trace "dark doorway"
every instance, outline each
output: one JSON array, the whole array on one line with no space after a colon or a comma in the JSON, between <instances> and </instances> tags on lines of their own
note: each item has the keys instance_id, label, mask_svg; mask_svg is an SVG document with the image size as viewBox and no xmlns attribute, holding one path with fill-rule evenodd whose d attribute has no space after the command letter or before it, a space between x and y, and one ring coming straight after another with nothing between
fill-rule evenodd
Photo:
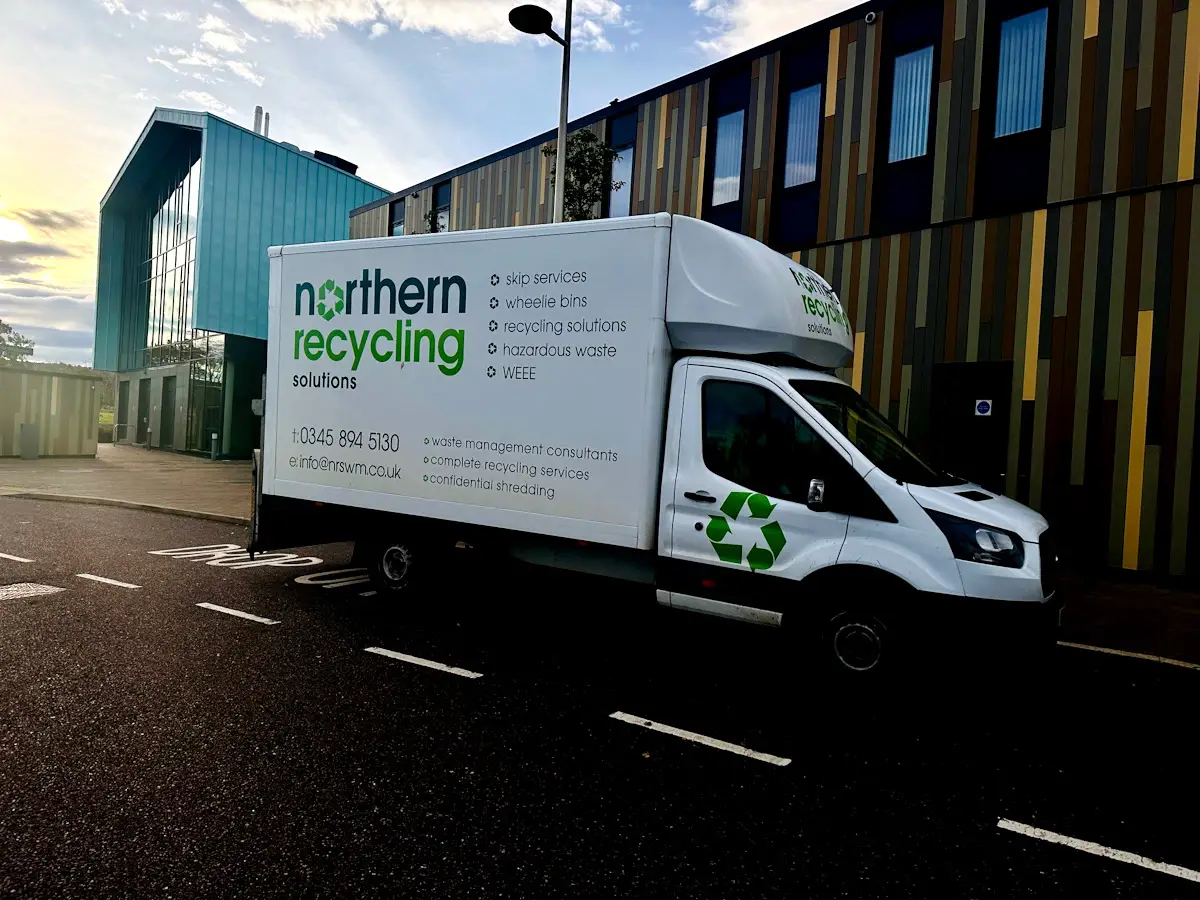
<instances>
[{"instance_id":1,"label":"dark doorway","mask_svg":"<svg viewBox=\"0 0 1200 900\"><path fill-rule=\"evenodd\" d=\"M150 401L150 378L139 379L136 432L136 443L144 445L147 439Z\"/></svg>"},{"instance_id":2,"label":"dark doorway","mask_svg":"<svg viewBox=\"0 0 1200 900\"><path fill-rule=\"evenodd\" d=\"M118 397L114 439L117 442L128 440L129 394L129 380L119 382L118 388Z\"/></svg>"},{"instance_id":3,"label":"dark doorway","mask_svg":"<svg viewBox=\"0 0 1200 900\"><path fill-rule=\"evenodd\" d=\"M941 469L979 484L998 493L1003 492L1006 475L1013 364L1008 362L942 363L933 365L930 419L930 450L935 464Z\"/></svg>"},{"instance_id":4,"label":"dark doorway","mask_svg":"<svg viewBox=\"0 0 1200 900\"><path fill-rule=\"evenodd\" d=\"M176 376L168 376L163 378L161 397L160 428L159 446L163 448L174 449L175 421Z\"/></svg>"}]
</instances>

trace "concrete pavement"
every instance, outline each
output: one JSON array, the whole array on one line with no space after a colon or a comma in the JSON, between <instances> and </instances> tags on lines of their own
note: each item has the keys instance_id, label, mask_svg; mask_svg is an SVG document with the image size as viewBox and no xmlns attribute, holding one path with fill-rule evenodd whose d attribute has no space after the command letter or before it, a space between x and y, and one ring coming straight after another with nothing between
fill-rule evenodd
<instances>
[{"instance_id":1,"label":"concrete pavement","mask_svg":"<svg viewBox=\"0 0 1200 900\"><path fill-rule=\"evenodd\" d=\"M953 677L925 684L902 681L848 693L769 631L623 603L601 582L512 581L488 570L408 611L380 601L348 566L347 546L321 547L244 568L245 528L141 512L0 498L0 585L42 585L0 595L0 845L0 892L29 897L251 896L608 897L1192 897L1200 884L1147 862L1200 871L1192 814L1200 800L1190 716L1200 672L1063 648L1056 675L1036 684L1020 678L1018 659L989 685ZM611 718L615 711L791 761L784 767ZM474 679L368 650L373 647L481 675ZM1042 829L1075 843L1064 844L999 827L1002 821ZM1083 842L1135 857L1110 860L1081 848Z\"/></svg>"},{"instance_id":2,"label":"concrete pavement","mask_svg":"<svg viewBox=\"0 0 1200 900\"><path fill-rule=\"evenodd\" d=\"M162 451L150 451L127 445L100 444L95 458L47 458L34 461L0 458L0 494L29 492L97 498L203 512L235 517L249 517L251 510L251 487L250 464L246 461L211 461L198 457Z\"/></svg>"}]
</instances>

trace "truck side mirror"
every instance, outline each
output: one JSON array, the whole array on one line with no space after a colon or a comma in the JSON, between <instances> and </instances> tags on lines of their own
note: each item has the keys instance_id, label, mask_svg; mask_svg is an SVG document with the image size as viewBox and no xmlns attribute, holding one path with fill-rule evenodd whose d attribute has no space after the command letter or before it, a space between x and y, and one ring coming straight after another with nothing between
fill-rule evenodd
<instances>
[{"instance_id":1,"label":"truck side mirror","mask_svg":"<svg viewBox=\"0 0 1200 900\"><path fill-rule=\"evenodd\" d=\"M825 507L824 501L825 483L822 479L812 479L809 484L806 503L809 509L813 511L822 511Z\"/></svg>"}]
</instances>

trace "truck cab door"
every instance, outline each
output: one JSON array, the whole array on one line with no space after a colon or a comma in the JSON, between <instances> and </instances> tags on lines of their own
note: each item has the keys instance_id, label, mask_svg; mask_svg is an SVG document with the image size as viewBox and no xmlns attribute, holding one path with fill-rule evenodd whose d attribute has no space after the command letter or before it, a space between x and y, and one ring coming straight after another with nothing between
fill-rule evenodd
<instances>
[{"instance_id":1,"label":"truck cab door","mask_svg":"<svg viewBox=\"0 0 1200 900\"><path fill-rule=\"evenodd\" d=\"M842 451L830 445L780 388L756 373L723 366L689 363L681 374L685 379L679 428L678 463L665 517L670 523L658 587L660 603L767 624L780 624L783 613L803 602L796 583L818 569L835 564L847 534L848 515L823 509L820 495L823 482L838 478L850 466Z\"/></svg>"}]
</instances>

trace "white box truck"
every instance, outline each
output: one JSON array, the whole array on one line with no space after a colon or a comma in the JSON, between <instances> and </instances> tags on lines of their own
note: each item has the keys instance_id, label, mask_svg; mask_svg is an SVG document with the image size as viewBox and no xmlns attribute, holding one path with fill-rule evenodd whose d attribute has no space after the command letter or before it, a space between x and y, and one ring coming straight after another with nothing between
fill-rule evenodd
<instances>
[{"instance_id":1,"label":"white box truck","mask_svg":"<svg viewBox=\"0 0 1200 900\"><path fill-rule=\"evenodd\" d=\"M1059 610L1052 583L1054 556L1045 520L1033 510L928 466L889 422L829 370L849 363L853 347L851 328L838 296L820 276L756 241L686 216L655 216L271 248L268 361L263 450L256 460L251 551L350 539L382 592L406 592L452 561L455 547L489 550L556 567L606 575L641 585L663 605L765 624L815 626L845 668L871 671L884 659L885 645L913 624L978 616L1048 638Z\"/></svg>"}]
</instances>

